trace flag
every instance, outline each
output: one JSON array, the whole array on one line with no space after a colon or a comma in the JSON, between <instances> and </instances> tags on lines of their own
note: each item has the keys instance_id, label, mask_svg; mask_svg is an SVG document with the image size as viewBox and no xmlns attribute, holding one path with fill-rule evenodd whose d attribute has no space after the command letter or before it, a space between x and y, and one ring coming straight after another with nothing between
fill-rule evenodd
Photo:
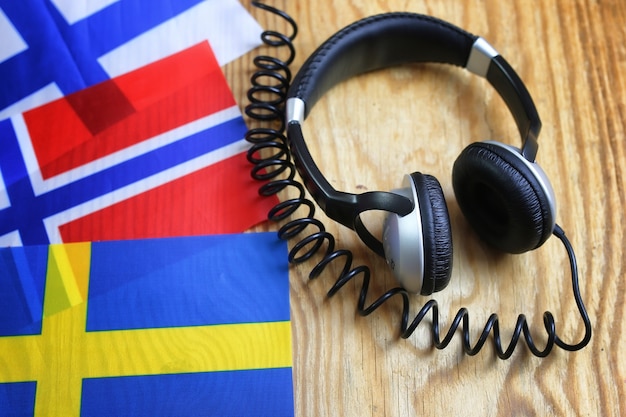
<instances>
[{"instance_id":1,"label":"flag","mask_svg":"<svg viewBox=\"0 0 626 417\"><path fill-rule=\"evenodd\" d=\"M256 185L249 175L249 165L244 155L248 145L244 138L246 126L209 43L205 41L180 52L131 72L93 86L0 122L0 246L28 245L54 243L240 232L263 220L273 201L259 196Z\"/></svg>"},{"instance_id":2,"label":"flag","mask_svg":"<svg viewBox=\"0 0 626 417\"><path fill-rule=\"evenodd\" d=\"M209 41L214 49L219 63L223 65L259 45L261 28L236 0L94 0L86 1L64 0L0 0L0 104L0 120L126 73L180 51L205 40Z\"/></svg>"},{"instance_id":3,"label":"flag","mask_svg":"<svg viewBox=\"0 0 626 417\"><path fill-rule=\"evenodd\" d=\"M293 416L292 368L287 247L272 233L242 234L0 248L0 353L0 415L119 416L209 415L232 416Z\"/></svg>"}]
</instances>

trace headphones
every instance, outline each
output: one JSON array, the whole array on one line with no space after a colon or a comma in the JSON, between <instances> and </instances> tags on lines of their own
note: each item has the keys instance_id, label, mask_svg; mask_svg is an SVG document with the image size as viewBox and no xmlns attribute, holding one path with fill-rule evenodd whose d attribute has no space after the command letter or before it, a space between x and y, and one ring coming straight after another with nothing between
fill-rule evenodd
<instances>
[{"instance_id":1,"label":"headphones","mask_svg":"<svg viewBox=\"0 0 626 417\"><path fill-rule=\"evenodd\" d=\"M388 13L363 19L341 30L326 41L309 57L292 82L287 95L286 109L287 137L296 167L313 199L330 218L353 230L370 249L386 259L396 278L407 291L427 295L445 288L451 277L453 249L449 217L442 189L435 177L417 172L405 176L401 189L388 192L377 191L354 194L336 190L325 178L311 156L302 133L301 125L320 97L335 85L358 74L403 64L429 62L450 64L462 67L488 80L505 102L513 116L521 137L521 148L493 141L473 143L462 151L453 166L452 183L458 205L469 223L485 242L505 252L522 253L540 247L555 229L556 205L554 191L545 173L535 161L538 148L537 138L541 128L541 122L532 99L522 81L503 57L485 40L444 21L428 16L410 13ZM383 228L382 241L374 236L363 224L360 214L369 210L381 210L388 213Z\"/></svg>"}]
</instances>

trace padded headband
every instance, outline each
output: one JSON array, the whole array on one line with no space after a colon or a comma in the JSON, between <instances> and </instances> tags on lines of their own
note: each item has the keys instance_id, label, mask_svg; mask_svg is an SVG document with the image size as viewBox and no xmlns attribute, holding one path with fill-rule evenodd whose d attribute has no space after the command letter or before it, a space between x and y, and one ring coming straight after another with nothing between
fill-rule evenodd
<instances>
[{"instance_id":1,"label":"padded headband","mask_svg":"<svg viewBox=\"0 0 626 417\"><path fill-rule=\"evenodd\" d=\"M360 219L360 213L367 210L384 210L404 216L414 208L409 199L394 193L382 192L369 192L361 194L352 194L335 190L322 175L310 154L302 135L301 124L319 99L336 84L359 74L402 64L430 62L450 64L463 67L487 79L505 101L515 120L522 139L522 156L534 163L537 151L537 138L542 125L531 97L520 78L510 66L485 40L444 21L428 16L410 13L389 13L365 18L343 29L324 42L306 61L296 76L289 90L286 109L287 133L296 165L310 193L329 217L356 231L368 246L382 255L382 244L366 230Z\"/></svg>"}]
</instances>

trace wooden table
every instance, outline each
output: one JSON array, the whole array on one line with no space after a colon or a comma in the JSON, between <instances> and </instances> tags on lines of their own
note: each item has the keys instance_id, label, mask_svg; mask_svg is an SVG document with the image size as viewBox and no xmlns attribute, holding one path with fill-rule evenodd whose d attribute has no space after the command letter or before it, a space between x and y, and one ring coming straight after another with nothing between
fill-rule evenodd
<instances>
[{"instance_id":1,"label":"wooden table","mask_svg":"<svg viewBox=\"0 0 626 417\"><path fill-rule=\"evenodd\" d=\"M445 351L433 349L429 326L422 325L407 341L399 337L400 301L392 301L364 319L355 312L360 282L350 283L333 298L325 297L340 267L330 268L316 281L306 279L313 262L291 267L291 279L295 406L297 416L456 416L512 415L613 416L626 415L626 363L623 347L626 341L624 228L626 145L626 1L603 1L399 1L276 1L270 3L286 10L299 24L294 72L322 41L344 26L367 15L400 10L430 14L449 21L487 39L517 70L532 94L543 122L538 160L552 181L558 202L558 223L565 229L577 252L583 296L594 326L592 341L584 350L571 354L557 349L546 359L534 358L525 346L518 346L510 361L496 359L491 341L477 356L469 357L462 352L460 333ZM584 330L572 296L567 259L558 239L552 238L537 251L517 256L500 254L482 243L462 218L453 194L450 179L452 164L462 149L473 141L493 139L516 145L519 141L514 122L504 104L487 82L458 68L427 65L397 68L358 77L336 87L319 102L303 127L312 153L333 186L344 191L389 190L400 185L404 175L417 170L439 178L449 205L454 241L454 268L450 286L434 296L440 305L442 326L446 329L458 308L469 308L474 341L491 312L500 314L504 339L508 341L518 314L525 313L540 346L546 341L541 315L547 310L554 312L560 337L572 343L581 339ZM364 263L373 270L372 294L380 294L396 285L383 260L370 253L352 231L330 221L319 211L317 216L335 236L339 247L354 251L356 265ZM249 102L245 97L256 51L226 67L226 74L242 107ZM247 5L252 14L266 27L286 31L285 23ZM429 298L412 296L411 309L416 312ZM276 230L277 224L265 224L258 230Z\"/></svg>"}]
</instances>

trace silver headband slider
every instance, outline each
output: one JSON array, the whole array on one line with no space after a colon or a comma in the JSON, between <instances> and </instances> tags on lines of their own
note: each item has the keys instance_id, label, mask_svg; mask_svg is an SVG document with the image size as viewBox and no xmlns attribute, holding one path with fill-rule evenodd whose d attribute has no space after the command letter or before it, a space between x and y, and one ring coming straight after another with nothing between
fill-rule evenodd
<instances>
[{"instance_id":1,"label":"silver headband slider","mask_svg":"<svg viewBox=\"0 0 626 417\"><path fill-rule=\"evenodd\" d=\"M305 107L305 103L302 99L295 97L291 97L286 102L286 111L285 116L287 124L295 121L300 124L304 121Z\"/></svg>"},{"instance_id":2,"label":"silver headband slider","mask_svg":"<svg viewBox=\"0 0 626 417\"><path fill-rule=\"evenodd\" d=\"M491 60L500 54L484 39L479 36L474 43L471 50L466 66L468 70L482 77L486 77Z\"/></svg>"}]
</instances>

